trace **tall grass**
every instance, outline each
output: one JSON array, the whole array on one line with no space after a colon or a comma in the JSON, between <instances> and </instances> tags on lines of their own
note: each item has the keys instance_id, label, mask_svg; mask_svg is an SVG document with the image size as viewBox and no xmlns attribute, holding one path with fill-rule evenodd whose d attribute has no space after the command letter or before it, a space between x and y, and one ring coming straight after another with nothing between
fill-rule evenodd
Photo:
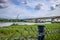
<instances>
[{"instance_id":1,"label":"tall grass","mask_svg":"<svg viewBox=\"0 0 60 40\"><path fill-rule=\"evenodd\" d=\"M59 36L60 38L60 33L59 32L53 33L52 32L56 31L56 30L60 31L60 23L52 23L54 24L49 24L47 25L46 23L45 27L45 31L51 32L52 34L46 34L45 36L45 40L60 40Z\"/></svg>"},{"instance_id":2,"label":"tall grass","mask_svg":"<svg viewBox=\"0 0 60 40\"><path fill-rule=\"evenodd\" d=\"M38 34L38 29L37 31L38 26L36 25L10 25L12 26L4 27L0 27L0 38L3 39L9 38L14 32L16 32L14 36L11 37L13 38L17 38L22 37L33 36ZM45 24L45 29L43 30L50 32L55 31L57 28L59 32L60 28L60 23L54 23L52 24ZM53 34L46 34L45 36L45 40L59 40L60 38L59 39L60 34L59 33L55 33ZM15 31L18 30L18 32Z\"/></svg>"}]
</instances>

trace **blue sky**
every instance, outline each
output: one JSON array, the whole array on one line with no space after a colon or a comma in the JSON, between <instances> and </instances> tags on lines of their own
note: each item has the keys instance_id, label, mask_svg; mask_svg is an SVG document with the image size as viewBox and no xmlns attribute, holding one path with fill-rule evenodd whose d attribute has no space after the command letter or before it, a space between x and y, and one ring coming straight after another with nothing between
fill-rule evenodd
<instances>
[{"instance_id":1,"label":"blue sky","mask_svg":"<svg viewBox=\"0 0 60 40\"><path fill-rule=\"evenodd\" d=\"M42 17L55 16L60 16L60 0L9 0L6 4L9 6L7 8L3 8L3 10L1 7L0 12L0 18L10 18L8 19L12 18L14 19L18 16L16 15L20 15L17 17L20 19L31 18ZM57 5L59 6L56 6Z\"/></svg>"}]
</instances>

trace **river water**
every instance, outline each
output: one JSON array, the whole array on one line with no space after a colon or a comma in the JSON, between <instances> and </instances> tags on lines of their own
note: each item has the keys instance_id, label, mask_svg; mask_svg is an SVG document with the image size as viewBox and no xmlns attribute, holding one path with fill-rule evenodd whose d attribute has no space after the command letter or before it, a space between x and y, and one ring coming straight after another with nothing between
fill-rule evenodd
<instances>
[{"instance_id":1,"label":"river water","mask_svg":"<svg viewBox=\"0 0 60 40\"><path fill-rule=\"evenodd\" d=\"M1 23L0 21L0 27L5 26L9 26L13 24L14 23L20 25L29 25L40 24L52 24L50 22L46 23L35 23L23 22L5 22Z\"/></svg>"}]
</instances>

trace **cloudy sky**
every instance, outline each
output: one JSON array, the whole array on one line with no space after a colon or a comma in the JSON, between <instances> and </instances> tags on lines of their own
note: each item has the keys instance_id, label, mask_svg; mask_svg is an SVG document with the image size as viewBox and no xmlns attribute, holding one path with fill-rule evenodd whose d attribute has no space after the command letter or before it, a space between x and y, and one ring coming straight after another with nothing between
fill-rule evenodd
<instances>
[{"instance_id":1,"label":"cloudy sky","mask_svg":"<svg viewBox=\"0 0 60 40\"><path fill-rule=\"evenodd\" d=\"M14 19L18 17L19 19L25 19L25 18L49 17L49 16L60 16L60 0L9 0L7 1L7 0L5 0L6 3L2 3L5 4L5 5L2 6L5 6L6 5L6 7L2 7L2 8L0 8L0 18L9 18L9 19L12 18ZM3 0L4 1L4 0ZM1 3L0 4L1 4ZM1 6L1 5L0 6Z\"/></svg>"}]
</instances>

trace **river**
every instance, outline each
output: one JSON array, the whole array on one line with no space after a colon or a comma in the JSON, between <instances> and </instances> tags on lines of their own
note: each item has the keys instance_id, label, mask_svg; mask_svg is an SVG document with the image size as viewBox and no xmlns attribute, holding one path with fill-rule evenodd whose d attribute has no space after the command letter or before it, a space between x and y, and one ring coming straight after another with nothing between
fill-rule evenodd
<instances>
[{"instance_id":1,"label":"river","mask_svg":"<svg viewBox=\"0 0 60 40\"><path fill-rule=\"evenodd\" d=\"M1 23L0 21L0 27L5 26L9 26L13 24L14 23L20 25L29 25L40 24L52 24L50 22L46 23L35 23L23 22L3 22Z\"/></svg>"}]
</instances>

